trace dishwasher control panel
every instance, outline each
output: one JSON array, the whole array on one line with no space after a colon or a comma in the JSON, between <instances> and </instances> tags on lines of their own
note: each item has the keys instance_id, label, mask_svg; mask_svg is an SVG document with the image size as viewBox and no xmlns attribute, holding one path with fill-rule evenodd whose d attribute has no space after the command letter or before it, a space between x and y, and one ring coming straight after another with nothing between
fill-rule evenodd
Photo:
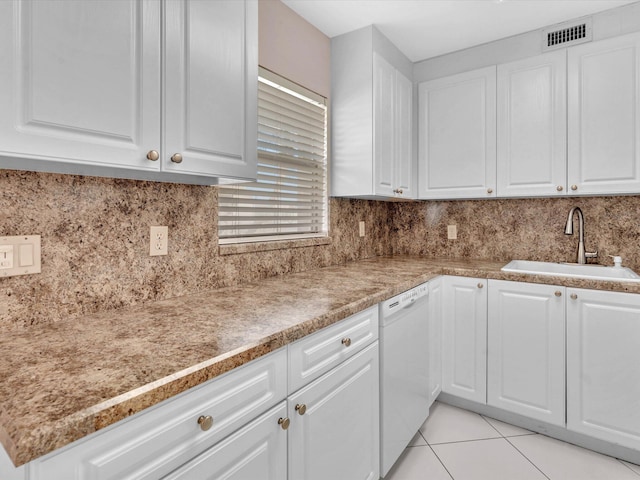
<instances>
[{"instance_id":1,"label":"dishwasher control panel","mask_svg":"<svg viewBox=\"0 0 640 480\"><path fill-rule=\"evenodd\" d=\"M381 314L385 316L391 314L395 311L399 311L420 298L427 296L429 291L428 284L424 283L407 291L393 297L381 303Z\"/></svg>"}]
</instances>

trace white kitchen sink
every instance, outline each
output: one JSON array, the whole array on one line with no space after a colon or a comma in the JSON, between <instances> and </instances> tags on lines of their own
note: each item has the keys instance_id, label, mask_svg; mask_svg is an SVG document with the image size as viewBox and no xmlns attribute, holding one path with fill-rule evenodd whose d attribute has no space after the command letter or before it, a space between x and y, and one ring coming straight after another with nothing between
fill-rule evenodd
<instances>
[{"instance_id":1,"label":"white kitchen sink","mask_svg":"<svg viewBox=\"0 0 640 480\"><path fill-rule=\"evenodd\" d=\"M600 280L605 280L631 282L640 282L640 276L630 269L625 267L619 267L596 265L587 265L564 263L545 262L521 260L513 260L500 269L505 272L523 273L541 275L548 275Z\"/></svg>"}]
</instances>

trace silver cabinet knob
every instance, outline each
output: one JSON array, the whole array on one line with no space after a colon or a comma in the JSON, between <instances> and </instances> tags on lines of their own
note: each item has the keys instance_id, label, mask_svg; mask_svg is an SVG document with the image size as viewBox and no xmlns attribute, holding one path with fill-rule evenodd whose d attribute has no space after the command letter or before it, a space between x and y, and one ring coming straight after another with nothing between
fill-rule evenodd
<instances>
[{"instance_id":1,"label":"silver cabinet knob","mask_svg":"<svg viewBox=\"0 0 640 480\"><path fill-rule=\"evenodd\" d=\"M577 294L573 293L575 294L571 294L570 297L571 299L576 300L578 298Z\"/></svg>"},{"instance_id":2,"label":"silver cabinet knob","mask_svg":"<svg viewBox=\"0 0 640 480\"><path fill-rule=\"evenodd\" d=\"M562 295L561 291L555 291L555 295L556 297L560 297Z\"/></svg>"},{"instance_id":3,"label":"silver cabinet knob","mask_svg":"<svg viewBox=\"0 0 640 480\"><path fill-rule=\"evenodd\" d=\"M351 344L351 339L348 337L344 337L341 342L344 346L349 347Z\"/></svg>"},{"instance_id":4,"label":"silver cabinet knob","mask_svg":"<svg viewBox=\"0 0 640 480\"><path fill-rule=\"evenodd\" d=\"M183 158L181 154L177 153L175 153L175 154L171 156L171 161L178 164L182 162Z\"/></svg>"},{"instance_id":5,"label":"silver cabinet knob","mask_svg":"<svg viewBox=\"0 0 640 480\"><path fill-rule=\"evenodd\" d=\"M212 427L213 423L213 419L211 416L207 415L203 415L198 418L197 422L202 430L205 431L209 430Z\"/></svg>"},{"instance_id":6,"label":"silver cabinet knob","mask_svg":"<svg viewBox=\"0 0 640 480\"><path fill-rule=\"evenodd\" d=\"M559 185L557 187L557 191L559 192L563 191L563 186Z\"/></svg>"},{"instance_id":7,"label":"silver cabinet knob","mask_svg":"<svg viewBox=\"0 0 640 480\"><path fill-rule=\"evenodd\" d=\"M302 416L303 415L307 412L306 411L307 408L305 404L296 404L295 409L298 414Z\"/></svg>"},{"instance_id":8,"label":"silver cabinet knob","mask_svg":"<svg viewBox=\"0 0 640 480\"><path fill-rule=\"evenodd\" d=\"M487 191L488 194L492 194L493 193L493 189L492 188L488 188Z\"/></svg>"},{"instance_id":9,"label":"silver cabinet knob","mask_svg":"<svg viewBox=\"0 0 640 480\"><path fill-rule=\"evenodd\" d=\"M575 185L571 185L571 189L572 191L576 191L578 188L578 186L574 184Z\"/></svg>"},{"instance_id":10,"label":"silver cabinet knob","mask_svg":"<svg viewBox=\"0 0 640 480\"><path fill-rule=\"evenodd\" d=\"M280 425L283 430L287 430L289 428L290 424L290 419L286 417L284 418L280 417L278 420L278 424Z\"/></svg>"},{"instance_id":11,"label":"silver cabinet knob","mask_svg":"<svg viewBox=\"0 0 640 480\"><path fill-rule=\"evenodd\" d=\"M152 161L156 161L159 159L159 155L158 151L154 150L150 150L147 154L146 157L147 159Z\"/></svg>"},{"instance_id":12,"label":"silver cabinet knob","mask_svg":"<svg viewBox=\"0 0 640 480\"><path fill-rule=\"evenodd\" d=\"M482 289L484 285L482 284L484 283L478 283L477 286L479 289Z\"/></svg>"}]
</instances>

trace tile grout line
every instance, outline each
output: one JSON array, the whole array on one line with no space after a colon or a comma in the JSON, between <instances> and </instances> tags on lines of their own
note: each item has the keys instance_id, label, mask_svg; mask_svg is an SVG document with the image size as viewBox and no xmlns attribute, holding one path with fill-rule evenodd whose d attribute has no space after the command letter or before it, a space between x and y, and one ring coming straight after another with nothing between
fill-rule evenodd
<instances>
[{"instance_id":1,"label":"tile grout line","mask_svg":"<svg viewBox=\"0 0 640 480\"><path fill-rule=\"evenodd\" d=\"M640 476L640 473L633 469L626 463L620 459L616 458L617 461L627 468L632 472L637 475Z\"/></svg>"},{"instance_id":2,"label":"tile grout line","mask_svg":"<svg viewBox=\"0 0 640 480\"><path fill-rule=\"evenodd\" d=\"M461 440L446 442L441 442L430 444L432 443L427 442L428 445L446 445L460 443L466 443L480 441L496 440L497 439L506 438L501 436L502 437L497 437L481 438L466 440Z\"/></svg>"},{"instance_id":3,"label":"tile grout line","mask_svg":"<svg viewBox=\"0 0 640 480\"><path fill-rule=\"evenodd\" d=\"M505 437L505 440L532 465L546 478L549 480L551 480L549 476L548 476L530 459L512 443L509 439Z\"/></svg>"},{"instance_id":4,"label":"tile grout line","mask_svg":"<svg viewBox=\"0 0 640 480\"><path fill-rule=\"evenodd\" d=\"M495 430L498 434L502 436L502 438L506 438L494 425L490 423L484 415L477 414L483 419L483 420Z\"/></svg>"},{"instance_id":5,"label":"tile grout line","mask_svg":"<svg viewBox=\"0 0 640 480\"><path fill-rule=\"evenodd\" d=\"M435 451L431 445L427 442L427 446L429 447L440 463L452 480L455 480L453 476L442 460ZM458 443L456 442L451 442L454 443Z\"/></svg>"}]
</instances>

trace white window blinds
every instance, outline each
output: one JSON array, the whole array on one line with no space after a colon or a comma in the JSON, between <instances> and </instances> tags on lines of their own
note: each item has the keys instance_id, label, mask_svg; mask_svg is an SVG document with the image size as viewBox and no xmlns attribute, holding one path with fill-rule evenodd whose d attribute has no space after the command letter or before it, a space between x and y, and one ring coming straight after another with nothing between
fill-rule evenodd
<instances>
[{"instance_id":1,"label":"white window blinds","mask_svg":"<svg viewBox=\"0 0 640 480\"><path fill-rule=\"evenodd\" d=\"M327 236L327 112L325 99L265 70L261 70L259 79L258 102L258 169L256 182L219 187L219 213L218 230L220 243L229 243Z\"/></svg>"}]
</instances>

